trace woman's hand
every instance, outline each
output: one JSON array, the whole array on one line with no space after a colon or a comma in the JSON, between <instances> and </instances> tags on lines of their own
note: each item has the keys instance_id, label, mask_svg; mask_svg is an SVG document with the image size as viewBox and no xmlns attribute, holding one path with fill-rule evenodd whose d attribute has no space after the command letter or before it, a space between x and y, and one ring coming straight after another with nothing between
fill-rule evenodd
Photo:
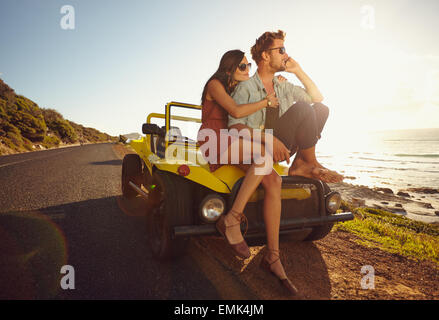
<instances>
[{"instance_id":1,"label":"woman's hand","mask_svg":"<svg viewBox=\"0 0 439 320\"><path fill-rule=\"evenodd\" d=\"M278 75L277 78L280 83L286 82L288 80L286 78L281 75Z\"/></svg>"},{"instance_id":2,"label":"woman's hand","mask_svg":"<svg viewBox=\"0 0 439 320\"><path fill-rule=\"evenodd\" d=\"M275 95L275 93L273 93L269 95L268 94L266 98L267 102L267 107L277 108L279 105L278 99ZM268 103L269 100L272 103Z\"/></svg>"}]
</instances>

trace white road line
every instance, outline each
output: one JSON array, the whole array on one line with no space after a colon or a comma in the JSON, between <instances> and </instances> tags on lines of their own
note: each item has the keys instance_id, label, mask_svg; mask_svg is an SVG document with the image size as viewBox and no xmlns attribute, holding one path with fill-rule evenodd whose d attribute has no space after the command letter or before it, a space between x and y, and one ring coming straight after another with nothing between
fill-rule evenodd
<instances>
[{"instance_id":1,"label":"white road line","mask_svg":"<svg viewBox=\"0 0 439 320\"><path fill-rule=\"evenodd\" d=\"M57 155L63 153L73 151L71 150L68 150L64 151L58 152L54 154L53 154L43 157L34 158L25 160L19 161L14 162L1 165L0 164L0 168L4 167L21 163L29 161L42 159Z\"/></svg>"}]
</instances>

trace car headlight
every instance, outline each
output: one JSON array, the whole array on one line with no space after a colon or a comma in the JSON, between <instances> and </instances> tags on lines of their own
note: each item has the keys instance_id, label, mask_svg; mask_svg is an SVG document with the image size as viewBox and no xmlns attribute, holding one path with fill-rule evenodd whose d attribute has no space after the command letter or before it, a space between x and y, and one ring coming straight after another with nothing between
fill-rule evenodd
<instances>
[{"instance_id":1,"label":"car headlight","mask_svg":"<svg viewBox=\"0 0 439 320\"><path fill-rule=\"evenodd\" d=\"M338 192L332 191L334 192L330 192L326 197L326 207L328 212L332 214L336 213L336 211L340 208L341 204L341 196Z\"/></svg>"},{"instance_id":2,"label":"car headlight","mask_svg":"<svg viewBox=\"0 0 439 320\"><path fill-rule=\"evenodd\" d=\"M202 220L208 223L213 223L217 221L224 212L225 208L225 203L224 199L220 196L216 194L208 194L203 200L200 205L200 216Z\"/></svg>"}]
</instances>

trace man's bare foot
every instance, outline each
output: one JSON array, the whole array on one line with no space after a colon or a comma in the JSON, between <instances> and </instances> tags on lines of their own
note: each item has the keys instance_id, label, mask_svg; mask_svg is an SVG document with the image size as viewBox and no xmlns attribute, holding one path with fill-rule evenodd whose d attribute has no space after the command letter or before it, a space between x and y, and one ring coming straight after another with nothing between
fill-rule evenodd
<instances>
[{"instance_id":1,"label":"man's bare foot","mask_svg":"<svg viewBox=\"0 0 439 320\"><path fill-rule=\"evenodd\" d=\"M341 182L344 177L336 172L325 168L323 168L314 163L310 164L311 163L306 162L300 158L296 158L291 166L289 170L288 175L293 176L295 175L320 180L326 183L332 183Z\"/></svg>"},{"instance_id":2,"label":"man's bare foot","mask_svg":"<svg viewBox=\"0 0 439 320\"><path fill-rule=\"evenodd\" d=\"M329 169L325 167L316 160L315 162L315 166L319 168L329 170Z\"/></svg>"},{"instance_id":3,"label":"man's bare foot","mask_svg":"<svg viewBox=\"0 0 439 320\"><path fill-rule=\"evenodd\" d=\"M335 183L343 181L344 177L344 176L335 171L329 169L323 166L317 161L314 163L315 167L316 167L323 170L323 171L319 173L323 175L329 180L324 182Z\"/></svg>"},{"instance_id":4,"label":"man's bare foot","mask_svg":"<svg viewBox=\"0 0 439 320\"><path fill-rule=\"evenodd\" d=\"M322 174L325 178L325 180L321 180L328 183L335 183L342 182L344 178L344 176L334 171L327 169L321 169L323 170ZM326 180L328 181L325 181Z\"/></svg>"}]
</instances>

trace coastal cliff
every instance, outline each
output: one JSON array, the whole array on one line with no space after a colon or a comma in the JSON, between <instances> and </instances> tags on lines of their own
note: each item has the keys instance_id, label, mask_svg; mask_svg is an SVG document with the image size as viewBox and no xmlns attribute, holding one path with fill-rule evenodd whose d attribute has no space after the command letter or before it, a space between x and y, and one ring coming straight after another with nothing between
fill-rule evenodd
<instances>
[{"instance_id":1,"label":"coastal cliff","mask_svg":"<svg viewBox=\"0 0 439 320\"><path fill-rule=\"evenodd\" d=\"M118 141L118 137L114 137L93 128L85 127L72 121L65 119L58 111L48 108L41 108L33 101L21 95L16 94L15 91L0 79L0 155L31 151L42 149L46 149L73 144L94 143L99 142Z\"/></svg>"}]
</instances>

